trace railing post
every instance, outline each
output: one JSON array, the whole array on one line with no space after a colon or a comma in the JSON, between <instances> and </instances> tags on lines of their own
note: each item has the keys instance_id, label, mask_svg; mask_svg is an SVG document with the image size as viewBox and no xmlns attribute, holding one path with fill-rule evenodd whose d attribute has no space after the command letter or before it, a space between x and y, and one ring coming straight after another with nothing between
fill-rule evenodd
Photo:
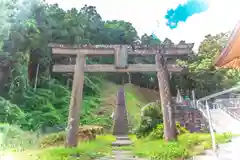
<instances>
[{"instance_id":1,"label":"railing post","mask_svg":"<svg viewBox=\"0 0 240 160\"><path fill-rule=\"evenodd\" d=\"M192 90L192 97L193 103L193 107L196 108L196 99L195 92L196 91Z\"/></svg>"},{"instance_id":2,"label":"railing post","mask_svg":"<svg viewBox=\"0 0 240 160\"><path fill-rule=\"evenodd\" d=\"M205 104L205 105L207 112L209 124L209 128L212 140L212 148L215 153L216 151L216 145L214 132L212 124L211 116L209 106L207 100Z\"/></svg>"}]
</instances>

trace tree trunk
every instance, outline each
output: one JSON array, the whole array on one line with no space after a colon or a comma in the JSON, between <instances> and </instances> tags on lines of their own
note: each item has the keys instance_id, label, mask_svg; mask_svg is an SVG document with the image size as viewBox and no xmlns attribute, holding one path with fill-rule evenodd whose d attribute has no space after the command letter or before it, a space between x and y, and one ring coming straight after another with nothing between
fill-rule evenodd
<instances>
[{"instance_id":1,"label":"tree trunk","mask_svg":"<svg viewBox=\"0 0 240 160\"><path fill-rule=\"evenodd\" d=\"M3 93L0 95L3 95L6 83L7 83L7 81L9 74L9 68L8 67L0 66L0 93Z\"/></svg>"},{"instance_id":2,"label":"tree trunk","mask_svg":"<svg viewBox=\"0 0 240 160\"><path fill-rule=\"evenodd\" d=\"M175 140L176 138L176 126L174 116L174 107L172 103L172 96L170 90L168 72L167 67L165 63L164 58L161 54L157 54L155 58L157 67L159 71L157 72L157 76L159 85L159 89L161 105L163 114L164 130L164 136L165 140L169 141L170 140Z\"/></svg>"}]
</instances>

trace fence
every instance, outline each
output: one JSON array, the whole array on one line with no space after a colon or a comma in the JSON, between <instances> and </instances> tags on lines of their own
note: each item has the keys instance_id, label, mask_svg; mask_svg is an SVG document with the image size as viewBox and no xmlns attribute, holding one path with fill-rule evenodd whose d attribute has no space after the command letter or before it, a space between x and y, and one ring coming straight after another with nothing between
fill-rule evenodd
<instances>
[{"instance_id":1,"label":"fence","mask_svg":"<svg viewBox=\"0 0 240 160\"><path fill-rule=\"evenodd\" d=\"M232 116L233 117L237 119L240 119L240 116L235 112L231 110L231 108L235 108L240 106L240 99L238 98L221 98L221 96L226 95L228 96L226 97L230 97L230 94L236 91L238 91L240 90L240 86L237 86L232 88L207 96L200 99L196 101L196 106L203 114L208 120L209 124L210 131L212 139L212 148L215 153L217 148L216 145L214 131L215 128L216 130L216 126L215 123L211 117L210 109L211 110L216 108L220 108L221 109Z\"/></svg>"},{"instance_id":2,"label":"fence","mask_svg":"<svg viewBox=\"0 0 240 160\"><path fill-rule=\"evenodd\" d=\"M216 99L214 102L215 106L217 106L217 107L222 109L224 111L230 115L234 118L240 121L240 98L226 98L222 99Z\"/></svg>"}]
</instances>

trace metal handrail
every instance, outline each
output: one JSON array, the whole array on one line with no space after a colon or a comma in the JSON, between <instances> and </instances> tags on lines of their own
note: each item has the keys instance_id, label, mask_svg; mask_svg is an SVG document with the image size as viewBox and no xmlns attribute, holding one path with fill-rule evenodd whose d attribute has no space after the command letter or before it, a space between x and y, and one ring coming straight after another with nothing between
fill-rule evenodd
<instances>
[{"instance_id":1,"label":"metal handrail","mask_svg":"<svg viewBox=\"0 0 240 160\"><path fill-rule=\"evenodd\" d=\"M204 102L205 100L205 103L208 117L207 115L207 117L209 124L209 128L212 139L212 148L215 153L216 151L216 147L217 149L216 145L214 132L213 128L213 124L212 121L213 121L211 117L210 110L208 104L208 102L207 101L218 96L220 96L224 94L229 93L236 90L240 89L240 84L239 86L233 87L229 89L213 94L199 99L198 101L197 99L197 107L201 110L203 114L205 114L203 110L202 111L201 107L199 107L200 102Z\"/></svg>"},{"instance_id":2,"label":"metal handrail","mask_svg":"<svg viewBox=\"0 0 240 160\"><path fill-rule=\"evenodd\" d=\"M209 107L207 100L205 104L205 105L207 113L207 115L203 110L201 106L200 108L200 104L202 105L199 100L197 102L197 107L203 114L207 119L209 124L209 130L211 135L212 143L212 150L216 153L217 146L216 143L215 135L213 125L215 128L214 122L213 124L212 120Z\"/></svg>"},{"instance_id":3,"label":"metal handrail","mask_svg":"<svg viewBox=\"0 0 240 160\"><path fill-rule=\"evenodd\" d=\"M236 112L232 112L227 109L229 108L223 107L221 106L220 108L225 112L227 113L235 119L239 121L240 121L240 115L235 113Z\"/></svg>"},{"instance_id":4,"label":"metal handrail","mask_svg":"<svg viewBox=\"0 0 240 160\"><path fill-rule=\"evenodd\" d=\"M239 86L233 87L229 89L219 92L216 93L202 98L197 101L205 101L211 99L215 97L220 96L224 94L229 93L236 90L240 89L240 84Z\"/></svg>"},{"instance_id":5,"label":"metal handrail","mask_svg":"<svg viewBox=\"0 0 240 160\"><path fill-rule=\"evenodd\" d=\"M240 120L239 114L238 116L236 113L232 112L227 109L223 107L222 110L223 110L234 118L238 120Z\"/></svg>"}]
</instances>

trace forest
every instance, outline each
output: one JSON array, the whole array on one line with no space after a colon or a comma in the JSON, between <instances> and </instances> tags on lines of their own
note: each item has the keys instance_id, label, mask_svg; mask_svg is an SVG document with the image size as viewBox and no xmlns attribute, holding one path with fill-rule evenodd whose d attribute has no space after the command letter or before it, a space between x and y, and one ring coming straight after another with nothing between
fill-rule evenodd
<instances>
[{"instance_id":1,"label":"forest","mask_svg":"<svg viewBox=\"0 0 240 160\"><path fill-rule=\"evenodd\" d=\"M132 24L123 20L110 20L104 21L95 6L85 6L79 9L75 8L68 10L61 9L57 4L51 5L45 3L38 0L26 1L21 1L15 0L3 2L0 8L0 84L0 122L17 125L26 130L40 130L44 131L46 127L65 127L67 122L68 112L68 107L71 91L71 85L72 75L68 75L52 73L51 68L54 63L50 48L48 47L48 43L74 44L121 44L149 46L154 46L171 40L169 39L161 40L156 40L150 34L139 35ZM172 94L175 95L178 88L184 92L194 90L196 91L196 96L199 98L236 85L240 81L239 71L231 69L230 70L220 69L216 70L213 65L215 56L220 53L226 44L228 39L229 33L220 33L216 35L206 35L199 47L193 54L186 59L175 61L180 65L184 65L189 68L189 72L182 74L172 74L170 79ZM96 108L100 102L100 97L101 89L105 82L109 81L115 84L119 84L128 83L128 74L112 73L85 73L84 80L84 102L83 106L84 110L81 114L81 124L100 124L105 125L109 123L109 118L97 119L91 118L94 116ZM147 88L158 88L156 73L135 73L131 75L132 83L139 86ZM112 63L112 59L108 57L95 57L91 59L87 59L87 63ZM153 63L154 59L147 60L143 58L139 60L143 63L151 61ZM68 57L63 58L56 61L66 61Z\"/></svg>"}]
</instances>

